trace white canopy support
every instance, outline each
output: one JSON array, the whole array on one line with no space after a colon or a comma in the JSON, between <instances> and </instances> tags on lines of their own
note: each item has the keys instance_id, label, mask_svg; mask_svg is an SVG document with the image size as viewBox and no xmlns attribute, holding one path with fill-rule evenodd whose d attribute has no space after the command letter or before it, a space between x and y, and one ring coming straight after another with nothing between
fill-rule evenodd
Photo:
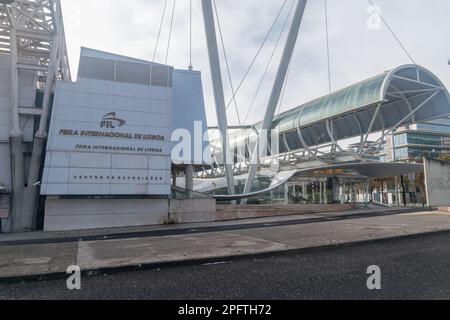
<instances>
[{"instance_id":1,"label":"white canopy support","mask_svg":"<svg viewBox=\"0 0 450 320\"><path fill-rule=\"evenodd\" d=\"M228 184L228 191L230 195L235 195L235 190L233 172L233 159L231 155L230 143L226 110L222 77L221 73L219 53L218 49L215 25L214 14L211 0L202 0L202 5L205 29L208 49L213 86L216 109L218 125L221 136L223 161Z\"/></svg>"},{"instance_id":2,"label":"white canopy support","mask_svg":"<svg viewBox=\"0 0 450 320\"><path fill-rule=\"evenodd\" d=\"M307 0L299 0L296 8L291 26L282 57L278 70L269 102L262 125L258 134L267 134L272 127L273 120L280 98L283 87L286 80L286 77L295 47L304 13L307 2ZM267 142L264 138L259 140L263 140L262 144L256 146L252 156L253 158L250 164L249 172L244 191L244 195L250 192L256 175L260 156L260 151L267 149Z\"/></svg>"}]
</instances>

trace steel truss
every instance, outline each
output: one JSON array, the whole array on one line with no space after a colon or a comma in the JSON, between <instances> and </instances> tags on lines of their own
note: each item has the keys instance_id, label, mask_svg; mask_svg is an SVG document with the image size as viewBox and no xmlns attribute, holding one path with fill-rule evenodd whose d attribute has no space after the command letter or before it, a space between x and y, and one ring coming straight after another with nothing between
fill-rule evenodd
<instances>
[{"instance_id":1,"label":"steel truss","mask_svg":"<svg viewBox=\"0 0 450 320\"><path fill-rule=\"evenodd\" d=\"M60 0L17 0L9 4L0 4L0 54L7 55L11 57L11 92L12 130L10 135L12 148L13 195L12 204L11 231L26 231L35 228L35 206L38 187L39 174L48 128L48 123L51 107L51 98L56 80L71 81L71 76ZM39 126L34 139L32 156L28 181L24 180L22 147L23 139L23 133L20 127L19 122L21 116L30 116L39 119ZM19 76L20 72L35 73L36 91L43 91L43 104L41 108L19 105Z\"/></svg>"},{"instance_id":2,"label":"steel truss","mask_svg":"<svg viewBox=\"0 0 450 320\"><path fill-rule=\"evenodd\" d=\"M326 119L325 123L327 139L329 143L313 146L307 144L302 134L302 117L303 109L299 114L296 121L297 125L296 131L302 147L292 151L284 135L280 135L280 142L287 152L277 155L276 160L280 165L280 170L304 169L309 167L326 166L348 162L370 162L377 161L379 155L386 142L386 138L405 125L418 122L417 114L429 105L437 95L444 95L448 105L450 102L450 98L446 89L437 78L432 81L423 79L420 74L425 70L418 66L410 65L392 71L385 81L383 92L382 103L359 108L352 113L348 113ZM335 136L335 122L341 118L351 116L358 129L360 141L357 150L345 150ZM405 115L396 123L388 126L384 114L380 111L400 102L403 102L406 109ZM223 176L223 171L218 161L215 160L211 168L207 168L197 173L197 178L219 178ZM246 174L249 169L249 159L241 159L233 165L233 172L237 175ZM397 71L405 68L415 68L417 72L411 77L398 76ZM364 126L358 114L369 110L372 116L368 125ZM274 157L268 156L260 160L259 168L263 170L271 165ZM395 80L417 85L407 90L400 90L395 84ZM314 130L314 125L311 125L311 132L318 137L319 133ZM376 135L376 141L369 141L369 137ZM378 129L374 131L375 123L378 123ZM247 143L247 149L252 147ZM213 154L218 153L213 149ZM434 115L435 119L440 115ZM450 113L450 108L446 113Z\"/></svg>"},{"instance_id":3,"label":"steel truss","mask_svg":"<svg viewBox=\"0 0 450 320\"><path fill-rule=\"evenodd\" d=\"M18 122L20 114L36 116L40 117L39 135L45 135L45 128L47 124L50 97L53 83L56 79L70 81L71 78L60 0L16 0L11 5L0 4L0 54L6 54L11 56L11 61L13 86L12 90L13 97L17 97L18 85L17 81L18 73L22 71L28 71L36 72L37 76L36 89L45 91L43 110L31 110L18 105L18 101L13 101L12 105L13 117L13 134L22 135Z\"/></svg>"}]
</instances>

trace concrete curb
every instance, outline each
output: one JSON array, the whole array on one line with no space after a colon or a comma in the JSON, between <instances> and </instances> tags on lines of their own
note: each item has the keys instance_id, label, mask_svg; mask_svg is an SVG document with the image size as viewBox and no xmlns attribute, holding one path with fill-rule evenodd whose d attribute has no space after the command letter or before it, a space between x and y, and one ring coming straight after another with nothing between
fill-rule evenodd
<instances>
[{"instance_id":1,"label":"concrete curb","mask_svg":"<svg viewBox=\"0 0 450 320\"><path fill-rule=\"evenodd\" d=\"M450 230L435 231L374 239L365 240L312 247L304 248L297 248L286 250L277 250L269 252L225 256L210 258L186 259L188 260L162 262L137 265L124 266L86 270L82 270L82 276L86 277L93 276L104 275L108 276L120 273L144 271L165 268L170 268L188 266L217 263L226 261L231 262L249 259L258 259L276 256L317 252L346 248L351 248L356 246L383 243L391 241L401 240L418 239L430 236L448 235ZM40 275L33 275L17 277L12 277L0 278L0 284L10 284L36 282L54 280L60 280L68 278L68 274L61 272L56 272Z\"/></svg>"}]
</instances>

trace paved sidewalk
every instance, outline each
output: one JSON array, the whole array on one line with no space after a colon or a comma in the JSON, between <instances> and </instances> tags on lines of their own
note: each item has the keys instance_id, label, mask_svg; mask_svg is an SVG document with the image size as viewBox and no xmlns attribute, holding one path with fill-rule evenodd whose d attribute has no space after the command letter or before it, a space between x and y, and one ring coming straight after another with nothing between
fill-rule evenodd
<instances>
[{"instance_id":1,"label":"paved sidewalk","mask_svg":"<svg viewBox=\"0 0 450 320\"><path fill-rule=\"evenodd\" d=\"M409 213L401 210L396 211L383 209L376 211L362 210L331 214L320 214L259 219L221 223L210 223L142 228L132 228L69 233L40 233L17 235L0 235L0 279L28 277L56 274L64 274L69 265L78 265L83 271L98 270L200 261L227 259L248 255L266 254L294 250L300 250L397 237L416 235L426 233L450 230L450 213L430 212ZM159 236L157 232L169 232L174 234Z\"/></svg>"},{"instance_id":2,"label":"paved sidewalk","mask_svg":"<svg viewBox=\"0 0 450 320\"><path fill-rule=\"evenodd\" d=\"M167 225L149 226L86 230L54 232L5 233L0 233L0 246L22 244L56 243L65 242L76 242L80 240L92 239L96 240L111 239L122 237L136 237L154 235L174 235L204 230L208 231L222 228L247 228L261 224L264 226L267 224L286 224L312 220L313 223L318 219L332 219L352 218L355 216L369 216L386 215L421 210L416 208L386 208L380 207L370 209L362 208L348 211L321 213L317 213L268 217L249 219L213 222L190 223Z\"/></svg>"}]
</instances>

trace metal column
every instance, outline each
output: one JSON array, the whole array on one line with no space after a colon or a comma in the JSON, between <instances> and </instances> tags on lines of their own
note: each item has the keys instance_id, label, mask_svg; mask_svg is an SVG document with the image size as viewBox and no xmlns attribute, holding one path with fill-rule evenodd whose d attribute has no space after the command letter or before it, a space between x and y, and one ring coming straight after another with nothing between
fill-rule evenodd
<instances>
[{"instance_id":1,"label":"metal column","mask_svg":"<svg viewBox=\"0 0 450 320\"><path fill-rule=\"evenodd\" d=\"M51 46L49 63L43 100L42 111L38 130L35 135L33 143L33 150L30 164L30 168L28 180L28 186L25 190L24 209L24 214L29 230L35 230L37 222L37 209L36 207L38 200L37 196L39 183L39 175L42 164L42 158L46 144L48 134L47 130L51 107L51 97L56 78L56 74L61 63L62 55L61 45L63 34L62 29L60 7L60 1L55 1L56 6L56 10L60 15L55 15L55 23L56 27Z\"/></svg>"},{"instance_id":2,"label":"metal column","mask_svg":"<svg viewBox=\"0 0 450 320\"><path fill-rule=\"evenodd\" d=\"M323 182L321 181L319 182L320 186L319 188L320 196L320 204L323 204Z\"/></svg>"},{"instance_id":3,"label":"metal column","mask_svg":"<svg viewBox=\"0 0 450 320\"><path fill-rule=\"evenodd\" d=\"M217 117L218 125L221 135L223 154L223 158L228 187L228 191L230 195L235 195L235 190L233 172L233 158L231 153L226 110L223 86L220 64L215 25L213 9L211 0L202 0L202 8L207 42L210 64L213 86Z\"/></svg>"},{"instance_id":4,"label":"metal column","mask_svg":"<svg viewBox=\"0 0 450 320\"><path fill-rule=\"evenodd\" d=\"M177 170L174 166L174 168L172 168L172 186L176 187L177 185Z\"/></svg>"},{"instance_id":5,"label":"metal column","mask_svg":"<svg viewBox=\"0 0 450 320\"><path fill-rule=\"evenodd\" d=\"M186 179L185 183L186 183L185 187L188 194L189 194L193 191L194 187L194 166L192 165L186 165L185 170L185 175Z\"/></svg>"},{"instance_id":6,"label":"metal column","mask_svg":"<svg viewBox=\"0 0 450 320\"><path fill-rule=\"evenodd\" d=\"M298 0L298 3L286 43L281 61L278 70L268 106L266 112L259 134L268 134L269 130L271 129L273 120L280 98L281 94L286 78L287 73L292 57L293 52L297 41L299 31L303 17L307 1L308 0ZM252 186L257 173L257 166L260 155L259 153L267 149L267 140L263 139L262 145L257 144L253 153L250 165L249 172L244 191L244 194L251 192Z\"/></svg>"},{"instance_id":7,"label":"metal column","mask_svg":"<svg viewBox=\"0 0 450 320\"><path fill-rule=\"evenodd\" d=\"M303 180L302 185L302 198L303 198L302 202L305 204L306 204L308 199L308 196L306 184Z\"/></svg>"},{"instance_id":8,"label":"metal column","mask_svg":"<svg viewBox=\"0 0 450 320\"><path fill-rule=\"evenodd\" d=\"M285 183L284 192L285 204L288 205L289 203L289 186L287 182Z\"/></svg>"},{"instance_id":9,"label":"metal column","mask_svg":"<svg viewBox=\"0 0 450 320\"><path fill-rule=\"evenodd\" d=\"M312 203L315 204L316 204L316 184L314 183L312 183Z\"/></svg>"},{"instance_id":10,"label":"metal column","mask_svg":"<svg viewBox=\"0 0 450 320\"><path fill-rule=\"evenodd\" d=\"M342 185L342 191L341 204L345 204L346 202L346 183L345 181Z\"/></svg>"},{"instance_id":11,"label":"metal column","mask_svg":"<svg viewBox=\"0 0 450 320\"><path fill-rule=\"evenodd\" d=\"M16 26L12 24L12 28L10 31L11 53L11 104L12 126L12 130L10 134L11 162L12 182L13 186L12 197L11 231L17 232L26 230L27 223L24 220L23 213L24 175L24 157L22 148L23 140L23 136L19 124L19 86L17 60L18 54L17 47Z\"/></svg>"}]
</instances>

